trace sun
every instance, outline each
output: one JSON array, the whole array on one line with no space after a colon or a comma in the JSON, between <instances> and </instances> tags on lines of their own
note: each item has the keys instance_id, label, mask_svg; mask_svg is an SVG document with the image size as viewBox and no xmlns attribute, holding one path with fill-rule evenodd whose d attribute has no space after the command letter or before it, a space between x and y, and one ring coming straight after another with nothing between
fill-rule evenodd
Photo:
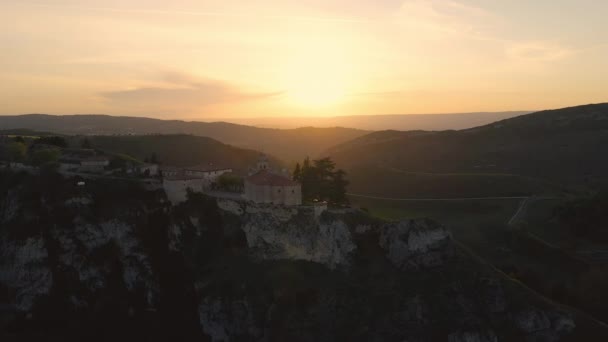
<instances>
[{"instance_id":1,"label":"sun","mask_svg":"<svg viewBox=\"0 0 608 342\"><path fill-rule=\"evenodd\" d=\"M326 107L338 104L343 101L346 95L345 90L345 86L335 79L329 80L325 79L324 74L313 74L315 75L304 76L298 80L295 80L291 86L287 89L286 93L290 101L300 106L307 107Z\"/></svg>"},{"instance_id":2,"label":"sun","mask_svg":"<svg viewBox=\"0 0 608 342\"><path fill-rule=\"evenodd\" d=\"M284 70L283 75L283 87L287 99L293 105L306 108L325 108L337 105L345 101L351 85L352 74L348 60L342 55L324 46L308 49L291 60Z\"/></svg>"}]
</instances>

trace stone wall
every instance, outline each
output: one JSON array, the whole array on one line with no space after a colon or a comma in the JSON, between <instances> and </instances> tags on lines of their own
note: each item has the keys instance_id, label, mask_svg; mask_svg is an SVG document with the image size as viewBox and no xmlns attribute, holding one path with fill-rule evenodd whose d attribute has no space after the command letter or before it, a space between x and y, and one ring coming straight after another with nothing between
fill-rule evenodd
<instances>
[{"instance_id":1,"label":"stone wall","mask_svg":"<svg viewBox=\"0 0 608 342\"><path fill-rule=\"evenodd\" d=\"M301 185L289 186L278 186L258 185L247 182L245 182L245 195L247 199L255 203L273 204L296 205L302 205Z\"/></svg>"}]
</instances>

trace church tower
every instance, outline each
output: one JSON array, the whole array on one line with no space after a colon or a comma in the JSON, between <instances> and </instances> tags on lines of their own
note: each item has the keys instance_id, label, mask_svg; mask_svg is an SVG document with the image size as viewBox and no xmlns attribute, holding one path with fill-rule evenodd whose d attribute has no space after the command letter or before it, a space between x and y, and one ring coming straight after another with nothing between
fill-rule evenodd
<instances>
[{"instance_id":1,"label":"church tower","mask_svg":"<svg viewBox=\"0 0 608 342\"><path fill-rule=\"evenodd\" d=\"M269 171L269 162L267 156L264 154L260 154L260 156L257 163L257 171L261 171L264 170Z\"/></svg>"}]
</instances>

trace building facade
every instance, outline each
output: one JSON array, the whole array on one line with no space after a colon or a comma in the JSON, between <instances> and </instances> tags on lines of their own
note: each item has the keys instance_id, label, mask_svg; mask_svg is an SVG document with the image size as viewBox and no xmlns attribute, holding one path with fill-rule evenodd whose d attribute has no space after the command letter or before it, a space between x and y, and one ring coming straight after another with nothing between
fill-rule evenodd
<instances>
[{"instance_id":1,"label":"building facade","mask_svg":"<svg viewBox=\"0 0 608 342\"><path fill-rule=\"evenodd\" d=\"M268 161L265 156L261 156L256 168L252 174L245 179L244 184L244 196L246 200L256 203L284 205L291 206L302 205L302 200L301 185L297 182L292 180L286 176L278 173L273 173L268 166Z\"/></svg>"},{"instance_id":2,"label":"building facade","mask_svg":"<svg viewBox=\"0 0 608 342\"><path fill-rule=\"evenodd\" d=\"M187 200L187 194L188 190L195 192L203 192L210 189L212 183L216 181L222 175L233 171L231 168L218 166L211 163L196 166L183 168L170 166L161 168L161 173L163 177L163 188L170 202L176 204L183 202Z\"/></svg>"}]
</instances>

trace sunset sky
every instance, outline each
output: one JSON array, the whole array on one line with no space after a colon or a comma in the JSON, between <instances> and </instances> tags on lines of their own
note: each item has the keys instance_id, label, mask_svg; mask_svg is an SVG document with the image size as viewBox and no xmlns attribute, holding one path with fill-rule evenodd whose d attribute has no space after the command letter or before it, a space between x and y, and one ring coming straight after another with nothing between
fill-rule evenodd
<instances>
[{"instance_id":1,"label":"sunset sky","mask_svg":"<svg viewBox=\"0 0 608 342\"><path fill-rule=\"evenodd\" d=\"M90 0L0 0L0 114L45 113L59 114L96 113L187 119L208 119L263 116L306 116L532 110L608 101L608 1L602 0L298 0L173 0L94 1Z\"/></svg>"}]
</instances>

